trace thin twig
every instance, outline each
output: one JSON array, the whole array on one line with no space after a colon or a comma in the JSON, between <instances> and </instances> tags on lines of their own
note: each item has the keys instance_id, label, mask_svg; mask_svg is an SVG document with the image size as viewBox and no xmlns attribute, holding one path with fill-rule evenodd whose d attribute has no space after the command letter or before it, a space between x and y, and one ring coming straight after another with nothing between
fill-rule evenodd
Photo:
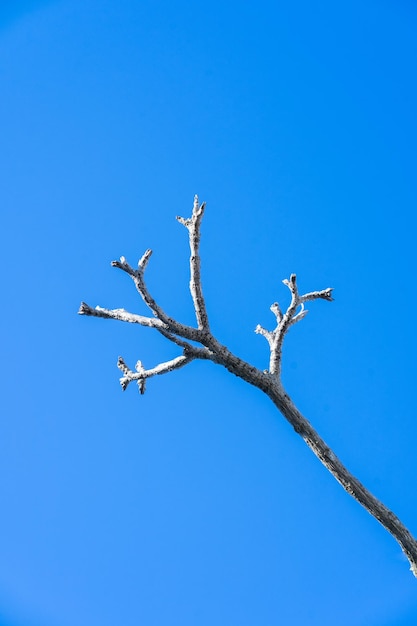
<instances>
[{"instance_id":1,"label":"thin twig","mask_svg":"<svg viewBox=\"0 0 417 626\"><path fill-rule=\"evenodd\" d=\"M201 264L199 250L201 222L204 214L205 206L205 202L199 205L198 196L195 194L192 214L191 218L187 219L177 216L177 220L186 227L189 233L190 257L190 291L194 306L198 327L201 330L209 331L209 325L205 302L202 289L201 276L201 272L200 268Z\"/></svg>"},{"instance_id":2,"label":"thin twig","mask_svg":"<svg viewBox=\"0 0 417 626\"><path fill-rule=\"evenodd\" d=\"M126 364L122 357L119 357L117 365L119 369L123 372L124 376L120 378L120 383L124 392L132 381L137 382L141 395L145 392L145 382L147 379L157 375L161 375L173 371L182 367L193 360L196 357L190 354L188 355L183 355L166 362L161 363L153 368L146 370L140 361L137 362L136 367L136 372L132 371Z\"/></svg>"},{"instance_id":3,"label":"thin twig","mask_svg":"<svg viewBox=\"0 0 417 626\"><path fill-rule=\"evenodd\" d=\"M158 329L168 329L168 326L164 322L157 318L153 318L131 313L122 308L114 309L108 309L97 306L94 308L83 302L82 302L79 309L78 314L82 315L98 317L105 319L113 319L130 323L133 323L148 327L152 327Z\"/></svg>"}]
</instances>

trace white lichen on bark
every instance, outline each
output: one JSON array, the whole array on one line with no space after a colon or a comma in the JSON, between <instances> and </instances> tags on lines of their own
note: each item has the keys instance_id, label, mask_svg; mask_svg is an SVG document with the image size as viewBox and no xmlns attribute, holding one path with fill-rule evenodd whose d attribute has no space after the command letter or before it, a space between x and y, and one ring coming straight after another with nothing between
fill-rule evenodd
<instances>
[{"instance_id":1,"label":"white lichen on bark","mask_svg":"<svg viewBox=\"0 0 417 626\"><path fill-rule=\"evenodd\" d=\"M206 203L199 204L198 196L195 195L191 218L176 217L178 221L188 229L190 252L190 290L196 317L197 327L185 325L171 318L152 297L145 282L145 271L152 252L148 248L139 261L138 268L134 269L123 256L111 265L127 273L132 279L138 292L153 316L149 317L131 313L122 308L108 309L97 306L93 308L83 302L80 307L79 314L117 320L153 328L182 349L182 353L171 360L146 369L139 360L133 371L120 356L117 365L123 375L119 380L124 391L132 381L137 383L140 393L144 394L146 382L149 378L176 370L196 359L208 360L221 365L234 374L267 394L275 405L316 456L348 493L356 500L389 531L399 544L409 561L412 573L417 577L417 542L399 518L366 489L348 470L300 412L284 389L281 380L282 347L285 336L291 326L302 320L307 314L305 302L321 299L332 301L332 288L310 292L300 296L295 273L283 281L291 292L291 301L284 313L277 302L273 303L270 308L276 319L276 327L271 331L257 325L255 332L265 337L270 347L269 369L262 371L233 354L211 334L202 286L200 254L199 250L201 225Z\"/></svg>"}]
</instances>

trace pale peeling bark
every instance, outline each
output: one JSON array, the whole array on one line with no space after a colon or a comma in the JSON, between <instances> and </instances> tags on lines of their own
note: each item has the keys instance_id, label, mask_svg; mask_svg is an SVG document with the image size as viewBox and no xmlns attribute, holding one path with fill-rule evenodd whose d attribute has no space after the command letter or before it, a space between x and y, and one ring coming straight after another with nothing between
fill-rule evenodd
<instances>
[{"instance_id":1,"label":"pale peeling bark","mask_svg":"<svg viewBox=\"0 0 417 626\"><path fill-rule=\"evenodd\" d=\"M137 383L140 393L145 393L146 379L179 369L195 359L209 360L223 366L232 373L258 388L268 395L277 408L303 439L316 456L348 493L357 501L392 534L409 560L411 572L417 577L417 542L396 515L366 489L348 470L298 410L282 386L281 377L282 349L284 338L290 327L306 316L305 302L319 299L332 301L332 288L299 295L295 273L283 282L291 292L291 302L284 313L276 302L270 308L276 319L276 328L270 331L258 325L254 331L264 336L268 342L270 349L269 369L262 371L233 354L213 336L210 330L206 307L202 289L199 248L201 223L204 213L205 203L200 204L196 195L190 219L176 218L188 229L190 249L190 291L196 315L197 328L182 324L167 315L152 297L146 285L144 273L152 252L147 250L138 263L138 270L131 267L124 257L112 262L112 266L119 268L131 277L141 297L152 313L152 318L131 313L121 308L112 310L99 307L93 308L83 302L80 307L79 314L123 321L153 328L182 349L182 354L147 370L139 360L133 371L120 356L117 365L123 375L119 380L124 391L132 381Z\"/></svg>"}]
</instances>

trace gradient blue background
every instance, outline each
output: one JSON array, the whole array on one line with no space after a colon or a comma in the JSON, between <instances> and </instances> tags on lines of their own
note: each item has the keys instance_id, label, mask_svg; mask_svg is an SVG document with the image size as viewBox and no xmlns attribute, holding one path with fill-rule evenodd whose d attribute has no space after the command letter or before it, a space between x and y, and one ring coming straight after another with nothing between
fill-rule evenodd
<instances>
[{"instance_id":1,"label":"gradient blue background","mask_svg":"<svg viewBox=\"0 0 417 626\"><path fill-rule=\"evenodd\" d=\"M203 283L213 330L232 350L263 369L268 363L266 340L252 332L258 323L272 327L271 302L289 298L281 280L296 271L301 291L334 287L335 303L311 302L309 316L291 331L285 345L283 381L295 402L349 468L417 534L416 403L416 114L417 8L405 0L198 2L194 0L79 0L3 2L0 9L1 292L0 617L1 626L400 626L417 624L417 585L395 540L340 488L263 394L210 363L199 363L151 381L143 398L133 386L123 395L116 363L119 353L132 367L139 357L147 367L175 356L179 351L150 330L76 315L80 301L145 313L131 282L109 262L123 254L133 265L148 246L155 250L148 269L149 287L166 310L186 323L194 323L188 288L187 234L174 215L189 216L195 192L208 203L202 239Z\"/></svg>"}]
</instances>

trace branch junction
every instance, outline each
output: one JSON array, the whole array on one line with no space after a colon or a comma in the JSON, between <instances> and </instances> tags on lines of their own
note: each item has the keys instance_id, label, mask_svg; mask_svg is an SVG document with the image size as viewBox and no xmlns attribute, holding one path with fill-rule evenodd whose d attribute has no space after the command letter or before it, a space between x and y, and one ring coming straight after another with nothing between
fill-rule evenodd
<instances>
[{"instance_id":1,"label":"branch junction","mask_svg":"<svg viewBox=\"0 0 417 626\"><path fill-rule=\"evenodd\" d=\"M112 262L112 266L122 270L132 279L139 294L152 315L146 316L131 313L122 308L108 309L97 306L93 308L82 301L78 314L117 320L153 328L181 349L181 355L148 369L138 360L133 371L120 356L117 365L122 373L120 381L123 391L132 382L136 382L141 395L145 392L146 383L149 378L176 370L196 359L209 360L224 367L229 371L266 393L275 405L320 461L351 496L356 500L389 531L399 544L409 561L412 573L417 577L417 541L394 513L375 497L348 470L300 412L284 389L281 380L282 349L284 339L290 328L303 319L308 313L304 303L320 299L332 302L332 287L300 295L295 273L283 281L290 291L291 301L284 312L276 301L270 308L276 320L275 328L271 331L258 325L254 331L267 339L270 352L268 369L262 371L232 353L214 337L211 332L202 287L200 254L199 249L201 225L205 209L205 203L200 204L197 194L194 199L191 217L186 219L181 217L176 218L188 231L190 251L190 291L196 318L196 327L183 324L170 317L151 295L145 281L145 271L152 253L150 249L146 250L138 263L137 269L133 268L124 257Z\"/></svg>"}]
</instances>

